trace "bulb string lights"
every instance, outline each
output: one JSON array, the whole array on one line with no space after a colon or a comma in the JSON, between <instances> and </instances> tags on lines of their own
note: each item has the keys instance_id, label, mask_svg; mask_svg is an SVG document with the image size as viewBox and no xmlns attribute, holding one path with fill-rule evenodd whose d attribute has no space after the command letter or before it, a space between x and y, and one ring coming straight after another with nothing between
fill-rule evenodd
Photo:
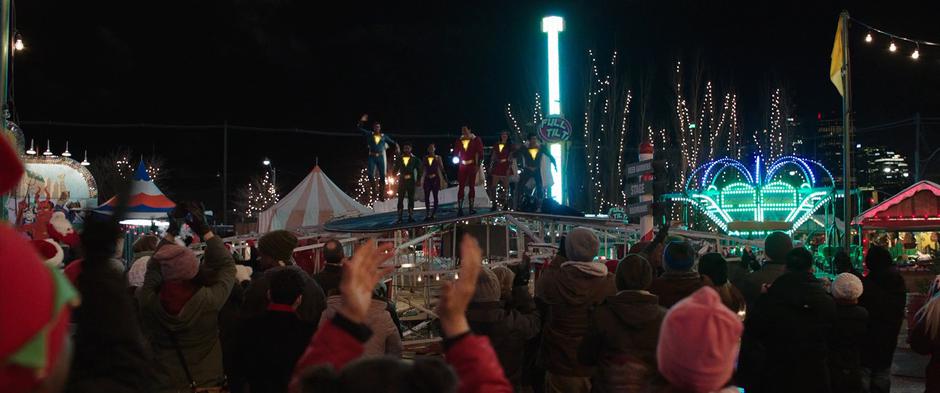
<instances>
[{"instance_id":1,"label":"bulb string lights","mask_svg":"<svg viewBox=\"0 0 940 393\"><path fill-rule=\"evenodd\" d=\"M889 32L872 26L853 17L849 17L851 21L867 30L864 41L867 45L876 45L880 42L888 41L887 51L892 54L909 50L909 58L915 61L919 60L921 56L921 46L928 47L940 47L940 43L912 38Z\"/></svg>"}]
</instances>

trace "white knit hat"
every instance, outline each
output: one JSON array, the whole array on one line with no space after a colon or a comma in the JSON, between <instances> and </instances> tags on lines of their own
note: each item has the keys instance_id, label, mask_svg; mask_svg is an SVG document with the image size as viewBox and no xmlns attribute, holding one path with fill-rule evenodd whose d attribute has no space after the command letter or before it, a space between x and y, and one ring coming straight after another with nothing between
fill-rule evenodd
<instances>
[{"instance_id":1,"label":"white knit hat","mask_svg":"<svg viewBox=\"0 0 940 393\"><path fill-rule=\"evenodd\" d=\"M831 286L831 292L834 298L844 300L855 300L859 298L863 292L863 285L860 279L852 273L840 273Z\"/></svg>"}]
</instances>

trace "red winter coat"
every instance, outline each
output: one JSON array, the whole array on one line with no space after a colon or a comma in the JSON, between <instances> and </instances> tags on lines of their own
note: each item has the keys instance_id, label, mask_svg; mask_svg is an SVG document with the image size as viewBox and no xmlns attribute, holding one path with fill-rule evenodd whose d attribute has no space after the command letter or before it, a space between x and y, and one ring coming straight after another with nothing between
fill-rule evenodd
<instances>
[{"instance_id":1,"label":"red winter coat","mask_svg":"<svg viewBox=\"0 0 940 393\"><path fill-rule=\"evenodd\" d=\"M445 353L446 361L454 368L459 380L458 393L477 393L481 392L512 393L512 388L505 376L489 340L485 337L468 334L457 340ZM345 365L361 356L364 350L363 343L352 335L329 320L319 328L302 356L295 367L290 392L299 392L303 371L313 366L329 364L336 370L341 370Z\"/></svg>"}]
</instances>

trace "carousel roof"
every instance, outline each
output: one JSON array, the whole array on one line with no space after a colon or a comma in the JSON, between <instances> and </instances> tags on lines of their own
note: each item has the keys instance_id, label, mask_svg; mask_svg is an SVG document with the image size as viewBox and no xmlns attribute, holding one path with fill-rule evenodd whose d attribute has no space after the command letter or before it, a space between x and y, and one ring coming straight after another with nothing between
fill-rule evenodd
<instances>
[{"instance_id":1,"label":"carousel roof","mask_svg":"<svg viewBox=\"0 0 940 393\"><path fill-rule=\"evenodd\" d=\"M921 181L911 186L862 213L852 221L852 225L859 225L867 229L876 229L921 231L940 230L940 185L929 181Z\"/></svg>"}]
</instances>

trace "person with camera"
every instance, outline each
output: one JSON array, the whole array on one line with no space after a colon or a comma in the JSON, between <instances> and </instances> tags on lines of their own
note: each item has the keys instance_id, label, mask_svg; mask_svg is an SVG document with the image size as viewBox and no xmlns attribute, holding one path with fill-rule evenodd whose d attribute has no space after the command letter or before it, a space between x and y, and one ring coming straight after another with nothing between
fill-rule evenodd
<instances>
[{"instance_id":1,"label":"person with camera","mask_svg":"<svg viewBox=\"0 0 940 393\"><path fill-rule=\"evenodd\" d=\"M170 226L164 239L148 263L143 285L138 289L136 295L141 316L142 328L151 345L154 358L152 364L154 392L196 391L209 392L221 392L226 381L222 361L222 349L219 338L219 313L235 283L235 265L231 254L226 249L221 239L214 234L206 223L201 205L189 203L177 206L170 214ZM184 222L206 243L204 260L201 265L195 253L188 248L177 245L174 240Z\"/></svg>"}]
</instances>

